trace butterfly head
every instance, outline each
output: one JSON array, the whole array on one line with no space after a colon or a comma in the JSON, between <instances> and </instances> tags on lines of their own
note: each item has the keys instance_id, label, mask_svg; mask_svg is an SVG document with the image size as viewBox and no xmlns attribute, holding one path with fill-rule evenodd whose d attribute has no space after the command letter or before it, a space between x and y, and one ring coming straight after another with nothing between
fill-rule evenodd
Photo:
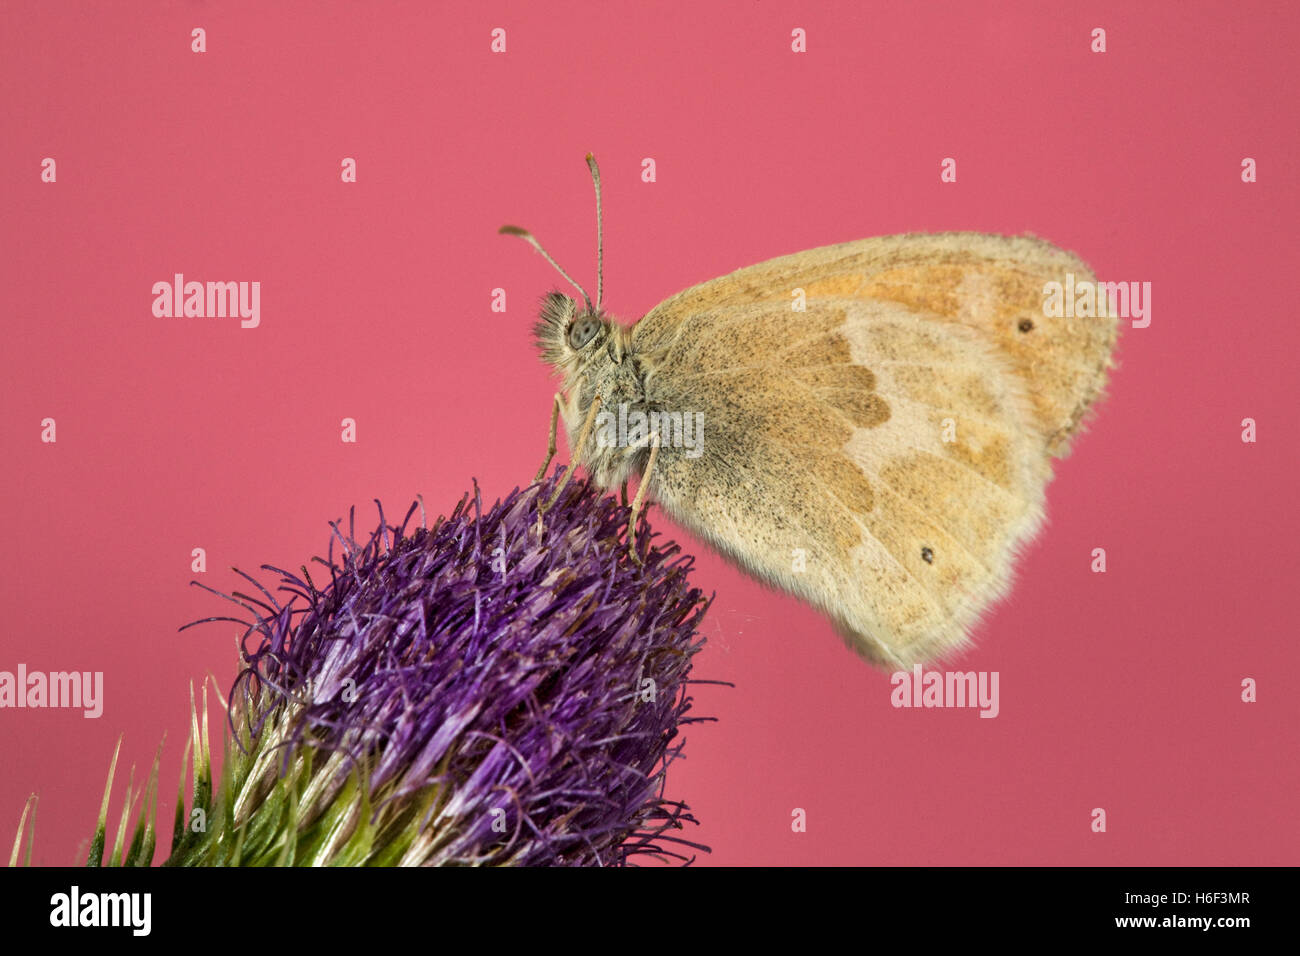
<instances>
[{"instance_id":1,"label":"butterfly head","mask_svg":"<svg viewBox=\"0 0 1300 956\"><path fill-rule=\"evenodd\" d=\"M543 359L561 372L571 372L602 353L602 347L609 343L614 327L609 318L601 311L581 306L571 298L558 292L550 292L542 299L539 316L534 328L534 337Z\"/></svg>"},{"instance_id":2,"label":"butterfly head","mask_svg":"<svg viewBox=\"0 0 1300 956\"><path fill-rule=\"evenodd\" d=\"M601 209L601 187L599 170L593 155L587 154L586 161L595 186L597 222L597 295L594 305L590 296L545 250L529 232L519 227L506 225L500 228L499 233L518 236L531 244L553 267L582 294L582 304L558 292L550 292L542 300L539 318L534 328L535 338L544 360L567 376L606 353L616 363L621 363L627 344L627 330L612 322L603 311L603 233Z\"/></svg>"}]
</instances>

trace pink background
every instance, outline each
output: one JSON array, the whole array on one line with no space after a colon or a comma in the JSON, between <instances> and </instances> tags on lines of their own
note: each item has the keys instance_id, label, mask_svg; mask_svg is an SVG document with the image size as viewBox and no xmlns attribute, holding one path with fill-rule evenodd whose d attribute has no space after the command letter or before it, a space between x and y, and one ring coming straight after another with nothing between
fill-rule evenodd
<instances>
[{"instance_id":1,"label":"pink background","mask_svg":"<svg viewBox=\"0 0 1300 956\"><path fill-rule=\"evenodd\" d=\"M76 863L92 827L113 741L125 731L123 766L146 766L166 730L162 818L169 822L187 716L186 682L212 670L224 692L234 674L233 625L176 630L226 603L189 584L191 548L207 548L210 587L240 587L229 566L298 565L327 546L328 522L354 505L371 527L374 497L399 514L417 493L445 512L476 477L491 500L530 478L543 450L552 383L528 340L537 296L560 281L525 244L495 234L502 222L529 226L577 278L594 286L593 200L582 155L595 150L605 175L607 306L630 321L679 288L782 253L871 235L949 229L1036 233L1084 256L1105 279L1153 282L1151 327L1125 330L1109 399L1049 490L1049 529L1026 553L1016 587L956 666L1001 673L1001 714L891 708L889 677L857 661L819 616L745 578L699 546L698 585L717 593L696 675L737 685L698 689L697 712L720 720L693 728L668 790L694 807L711 864L1297 864L1297 647L1292 599L1300 558L1295 516L1297 123L1296 6L1288 3L1053 4L534 4L190 4L7 4L0 48L4 136L0 151L0 259L4 296L0 669L104 670L107 707L98 721L65 711L0 710L0 836L6 847L28 791L41 793L37 862ZM246 331L234 320L153 318L151 285L178 272L192 279L261 281L262 326ZM507 28L508 53L489 53L489 30ZM359 183L340 183L340 159L357 158ZM343 417L358 419L359 444L339 442ZM38 441L43 417L58 419L58 444ZM207 28L208 53L190 53L191 27ZM1092 548L1107 549L1109 573L1090 573ZM1108 833L1090 833L1091 808L1107 809ZM942 158L957 158L958 183L940 183ZM808 53L790 52L791 28L808 30ZM1239 701L1243 677L1259 681L1258 703ZM492 288L508 290L508 313L489 311ZM1258 420L1258 444L1240 441L1242 418ZM640 182L640 159L656 158L658 182ZM1095 26L1108 30L1108 53L1089 52ZM58 161L57 185L38 179L45 156ZM1258 183L1240 181L1245 156L1258 160ZM790 832L794 807L807 810L807 833Z\"/></svg>"}]
</instances>

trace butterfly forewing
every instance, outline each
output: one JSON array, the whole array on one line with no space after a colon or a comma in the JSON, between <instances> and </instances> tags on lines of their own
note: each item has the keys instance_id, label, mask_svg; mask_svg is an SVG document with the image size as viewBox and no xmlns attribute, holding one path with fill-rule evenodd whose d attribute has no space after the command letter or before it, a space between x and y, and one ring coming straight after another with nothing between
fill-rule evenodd
<instances>
[{"instance_id":1,"label":"butterfly forewing","mask_svg":"<svg viewBox=\"0 0 1300 956\"><path fill-rule=\"evenodd\" d=\"M661 304L641 321L704 312L714 308L760 302L792 304L799 296L809 302L839 299L895 302L927 320L944 320L969 326L993 342L1015 372L1028 385L1034 420L1049 454L1062 455L1105 383L1119 327L1113 316L1049 316L1044 313L1045 287L1048 283L1079 284L1095 280L1092 271L1076 256L1033 237L1008 237L971 233L942 233L878 237L814 249L773 259L687 289Z\"/></svg>"}]
</instances>

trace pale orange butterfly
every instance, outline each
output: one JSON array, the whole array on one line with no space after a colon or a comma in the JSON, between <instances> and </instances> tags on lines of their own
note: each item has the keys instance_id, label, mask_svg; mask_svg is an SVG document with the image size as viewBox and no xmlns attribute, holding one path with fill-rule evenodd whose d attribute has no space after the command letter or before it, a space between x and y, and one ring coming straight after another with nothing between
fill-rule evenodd
<instances>
[{"instance_id":1,"label":"pale orange butterfly","mask_svg":"<svg viewBox=\"0 0 1300 956\"><path fill-rule=\"evenodd\" d=\"M629 328L604 313L600 175L593 156L587 156L597 196L598 278L596 303L525 230L506 225L501 232L525 237L582 295L582 305L555 291L544 298L535 334L543 356L561 375L544 473L555 450L555 416L562 416L574 458L605 489L641 475L633 516L647 493L671 516L744 570L824 611L859 654L881 666L904 669L963 647L978 616L1010 587L1015 552L1040 528L1052 458L1063 455L1106 381L1119 328L1114 317L1046 317L1043 305L1046 284L1095 278L1081 259L1039 239L967 233L913 234L864 239L779 257L692 287L664 301ZM635 433L623 423L640 412L647 423Z\"/></svg>"}]
</instances>

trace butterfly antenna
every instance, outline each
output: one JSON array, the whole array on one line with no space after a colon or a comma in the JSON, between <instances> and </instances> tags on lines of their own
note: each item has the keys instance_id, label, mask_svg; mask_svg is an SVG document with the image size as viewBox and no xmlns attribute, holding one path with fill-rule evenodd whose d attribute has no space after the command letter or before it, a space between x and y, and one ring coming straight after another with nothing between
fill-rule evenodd
<instances>
[{"instance_id":1,"label":"butterfly antenna","mask_svg":"<svg viewBox=\"0 0 1300 956\"><path fill-rule=\"evenodd\" d=\"M500 234L514 235L523 239L533 246L560 274L580 292L587 306L588 312L594 312L590 298L582 286L567 273L527 230L511 225L504 225L498 230Z\"/></svg>"},{"instance_id":2,"label":"butterfly antenna","mask_svg":"<svg viewBox=\"0 0 1300 956\"><path fill-rule=\"evenodd\" d=\"M596 306L598 312L603 302L603 223L601 203L601 182L598 166L592 153L588 153L585 158L592 176L595 189L596 199L597 233L598 240L597 247L597 267L598 275L597 298Z\"/></svg>"}]
</instances>

